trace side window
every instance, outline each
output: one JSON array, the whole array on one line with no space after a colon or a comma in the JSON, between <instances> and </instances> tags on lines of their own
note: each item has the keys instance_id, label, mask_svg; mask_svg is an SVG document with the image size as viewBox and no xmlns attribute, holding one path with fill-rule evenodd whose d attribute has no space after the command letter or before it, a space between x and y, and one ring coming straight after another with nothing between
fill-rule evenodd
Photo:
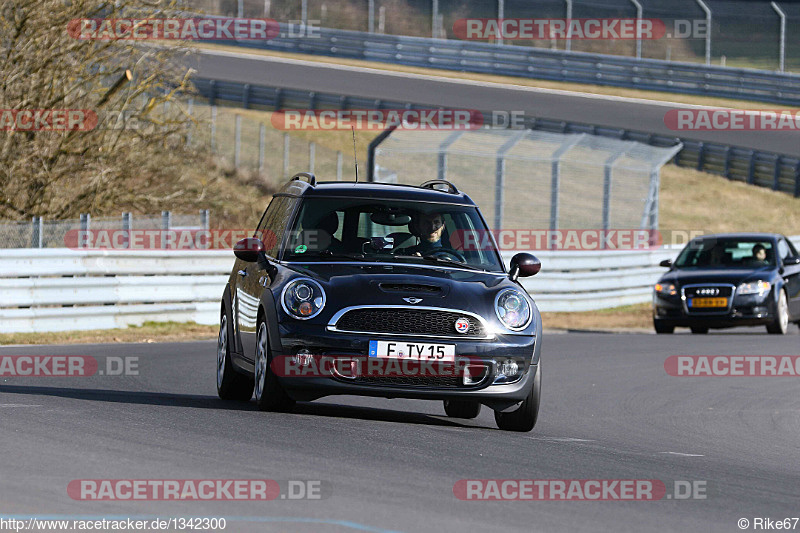
<instances>
[{"instance_id":1,"label":"side window","mask_svg":"<svg viewBox=\"0 0 800 533\"><path fill-rule=\"evenodd\" d=\"M279 250L282 239L297 201L296 199L289 197L279 196L273 198L257 231L259 237L264 244L266 254L272 257L276 257Z\"/></svg>"},{"instance_id":2,"label":"side window","mask_svg":"<svg viewBox=\"0 0 800 533\"><path fill-rule=\"evenodd\" d=\"M778 253L779 257L783 259L787 259L792 256L788 245L785 240L781 239L778 242Z\"/></svg>"}]
</instances>

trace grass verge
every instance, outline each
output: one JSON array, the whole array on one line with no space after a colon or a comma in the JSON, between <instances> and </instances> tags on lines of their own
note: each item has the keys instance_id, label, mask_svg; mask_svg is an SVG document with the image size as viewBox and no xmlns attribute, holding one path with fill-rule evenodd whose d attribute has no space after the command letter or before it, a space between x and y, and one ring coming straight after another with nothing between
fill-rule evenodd
<instances>
[{"instance_id":1,"label":"grass verge","mask_svg":"<svg viewBox=\"0 0 800 533\"><path fill-rule=\"evenodd\" d=\"M644 303L600 310L581 312L560 312L542 313L542 324L545 329L613 330L638 329L643 328L652 329L651 303Z\"/></svg>"},{"instance_id":2,"label":"grass verge","mask_svg":"<svg viewBox=\"0 0 800 533\"><path fill-rule=\"evenodd\" d=\"M139 326L131 326L127 328L62 332L0 334L0 345L21 344L25 345L42 344L54 344L125 343L145 343L208 340L216 339L218 326L214 325L210 326L193 323L158 322L146 322Z\"/></svg>"}]
</instances>

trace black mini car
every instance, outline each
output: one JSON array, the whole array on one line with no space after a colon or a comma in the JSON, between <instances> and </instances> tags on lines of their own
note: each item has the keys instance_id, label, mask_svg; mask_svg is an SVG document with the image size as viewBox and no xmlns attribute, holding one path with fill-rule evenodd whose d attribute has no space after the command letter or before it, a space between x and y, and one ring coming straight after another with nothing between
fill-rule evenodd
<instances>
[{"instance_id":1,"label":"black mini car","mask_svg":"<svg viewBox=\"0 0 800 533\"><path fill-rule=\"evenodd\" d=\"M512 258L508 273L477 205L448 181L435 180L418 186L343 182L317 182L312 174L300 173L273 197L252 238L238 242L234 251L237 258L222 300L217 366L217 387L220 398L247 401L254 395L261 410L289 410L296 401L308 401L336 394L441 400L449 417L476 418L483 404L494 410L497 425L504 430L530 431L537 421L541 387L541 321L537 306L516 278L536 274L542 265L532 254L518 254ZM480 245L466 245L465 231L481 236Z\"/></svg>"},{"instance_id":2,"label":"black mini car","mask_svg":"<svg viewBox=\"0 0 800 533\"><path fill-rule=\"evenodd\" d=\"M665 259L660 265L670 269L654 287L653 314L656 333L672 333L676 326L690 327L693 333L707 333L710 328L725 328L739 326L765 325L769 333L786 334L790 322L800 323L800 257L792 242L783 235L759 233L704 235L690 241L674 261Z\"/></svg>"}]
</instances>

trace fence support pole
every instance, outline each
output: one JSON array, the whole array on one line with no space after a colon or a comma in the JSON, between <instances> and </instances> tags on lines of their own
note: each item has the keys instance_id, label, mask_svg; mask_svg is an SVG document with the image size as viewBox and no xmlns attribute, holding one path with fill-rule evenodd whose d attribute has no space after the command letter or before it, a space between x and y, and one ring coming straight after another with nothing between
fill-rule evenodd
<instances>
[{"instance_id":1,"label":"fence support pole","mask_svg":"<svg viewBox=\"0 0 800 533\"><path fill-rule=\"evenodd\" d=\"M39 216L33 216L32 221L32 231L31 248L43 248L43 219Z\"/></svg>"},{"instance_id":2,"label":"fence support pole","mask_svg":"<svg viewBox=\"0 0 800 533\"><path fill-rule=\"evenodd\" d=\"M711 62L711 35L712 13L710 9L703 0L695 0L704 12L706 16L706 31L707 31L705 39L705 64L710 66Z\"/></svg>"},{"instance_id":3,"label":"fence support pole","mask_svg":"<svg viewBox=\"0 0 800 533\"><path fill-rule=\"evenodd\" d=\"M216 130L217 110L217 106L212 106L211 111L211 140L210 138L211 149L213 152L216 148Z\"/></svg>"},{"instance_id":4,"label":"fence support pole","mask_svg":"<svg viewBox=\"0 0 800 533\"><path fill-rule=\"evenodd\" d=\"M447 172L447 151L450 146L463 135L464 131L454 131L448 135L448 137L440 144L437 165L437 178L441 180L446 180Z\"/></svg>"},{"instance_id":5,"label":"fence support pole","mask_svg":"<svg viewBox=\"0 0 800 533\"><path fill-rule=\"evenodd\" d=\"M234 154L234 166L237 170L240 165L240 159L241 137L241 116L237 114L235 117L235 131Z\"/></svg>"},{"instance_id":6,"label":"fence support pole","mask_svg":"<svg viewBox=\"0 0 800 533\"><path fill-rule=\"evenodd\" d=\"M636 58L641 59L642 42L641 35L641 23L643 12L641 3L637 0L630 0L635 6L637 11L636 30Z\"/></svg>"},{"instance_id":7,"label":"fence support pole","mask_svg":"<svg viewBox=\"0 0 800 533\"><path fill-rule=\"evenodd\" d=\"M187 130L186 142L186 146L190 146L191 143L192 133L194 126L194 121L192 120L193 112L193 98L189 98L188 102L187 113L190 119Z\"/></svg>"},{"instance_id":8,"label":"fence support pole","mask_svg":"<svg viewBox=\"0 0 800 533\"><path fill-rule=\"evenodd\" d=\"M342 179L343 157L343 155L341 151L337 151L337 166L336 177L337 181L341 181Z\"/></svg>"},{"instance_id":9,"label":"fence support pole","mask_svg":"<svg viewBox=\"0 0 800 533\"><path fill-rule=\"evenodd\" d=\"M80 233L79 248L86 248L88 245L88 233L90 230L90 225L91 218L90 214L80 214Z\"/></svg>"},{"instance_id":10,"label":"fence support pole","mask_svg":"<svg viewBox=\"0 0 800 533\"><path fill-rule=\"evenodd\" d=\"M438 23L439 5L438 0L432 0L432 18L431 16L432 24L432 38L438 38Z\"/></svg>"},{"instance_id":11,"label":"fence support pole","mask_svg":"<svg viewBox=\"0 0 800 533\"><path fill-rule=\"evenodd\" d=\"M263 174L265 151L265 126L262 122L259 126L259 144L258 167L258 172Z\"/></svg>"},{"instance_id":12,"label":"fence support pole","mask_svg":"<svg viewBox=\"0 0 800 533\"><path fill-rule=\"evenodd\" d=\"M124 248L130 248L130 235L132 228L132 216L130 212L122 212L122 228L125 239Z\"/></svg>"},{"instance_id":13,"label":"fence support pole","mask_svg":"<svg viewBox=\"0 0 800 533\"><path fill-rule=\"evenodd\" d=\"M204 209L200 211L201 219L201 225L203 230L208 230L210 226L209 214L209 210L208 209Z\"/></svg>"},{"instance_id":14,"label":"fence support pole","mask_svg":"<svg viewBox=\"0 0 800 533\"><path fill-rule=\"evenodd\" d=\"M779 60L779 71L784 73L785 67L785 49L786 27L786 16L784 12L775 1L771 1L771 6L780 18L780 37Z\"/></svg>"},{"instance_id":15,"label":"fence support pole","mask_svg":"<svg viewBox=\"0 0 800 533\"><path fill-rule=\"evenodd\" d=\"M308 168L309 166L309 172L313 174L315 169L315 142L311 141L309 144L309 163Z\"/></svg>"},{"instance_id":16,"label":"fence support pole","mask_svg":"<svg viewBox=\"0 0 800 533\"><path fill-rule=\"evenodd\" d=\"M572 18L573 6L573 0L566 0L566 17L568 21ZM571 39L566 39L565 46L565 51L571 51Z\"/></svg>"},{"instance_id":17,"label":"fence support pole","mask_svg":"<svg viewBox=\"0 0 800 533\"><path fill-rule=\"evenodd\" d=\"M559 206L560 174L560 160L562 156L576 144L585 137L586 134L581 134L572 139L566 141L552 154L551 175L551 201L550 230L554 230L558 229Z\"/></svg>"},{"instance_id":18,"label":"fence support pole","mask_svg":"<svg viewBox=\"0 0 800 533\"><path fill-rule=\"evenodd\" d=\"M162 220L161 229L162 229L161 236L161 248L166 250L167 246L167 241L166 237L169 230L171 226L171 211L162 211L161 216Z\"/></svg>"},{"instance_id":19,"label":"fence support pole","mask_svg":"<svg viewBox=\"0 0 800 533\"><path fill-rule=\"evenodd\" d=\"M612 169L615 162L626 153L625 148L613 154L606 159L604 163L603 201L602 210L602 223L604 235L610 230L610 205L612 182ZM605 248L605 238L602 241L602 248Z\"/></svg>"},{"instance_id":20,"label":"fence support pole","mask_svg":"<svg viewBox=\"0 0 800 533\"><path fill-rule=\"evenodd\" d=\"M510 150L527 134L529 130L519 130L513 135L502 145L498 149L496 153L495 199L494 220L494 230L499 231L502 227L502 223L504 207L504 193L505 185L504 181L505 175L505 154Z\"/></svg>"},{"instance_id":21,"label":"fence support pole","mask_svg":"<svg viewBox=\"0 0 800 533\"><path fill-rule=\"evenodd\" d=\"M368 33L373 34L375 31L375 27L374 23L375 19L375 0L368 0L368 18L369 16L368 25Z\"/></svg>"},{"instance_id":22,"label":"fence support pole","mask_svg":"<svg viewBox=\"0 0 800 533\"><path fill-rule=\"evenodd\" d=\"M505 0L498 0L498 6L497 17L500 22L504 18L504 14ZM497 44L501 45L504 43L503 39L502 30L498 35Z\"/></svg>"}]
</instances>

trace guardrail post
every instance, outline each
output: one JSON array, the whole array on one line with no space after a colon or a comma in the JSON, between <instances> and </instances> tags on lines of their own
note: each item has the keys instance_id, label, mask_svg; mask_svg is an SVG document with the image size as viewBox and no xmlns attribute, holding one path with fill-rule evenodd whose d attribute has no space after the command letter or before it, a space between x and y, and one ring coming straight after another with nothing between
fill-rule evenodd
<instances>
[{"instance_id":1,"label":"guardrail post","mask_svg":"<svg viewBox=\"0 0 800 533\"><path fill-rule=\"evenodd\" d=\"M773 178L773 185L772 189L776 191L780 190L780 175L782 160L782 155L777 155L775 160L775 164Z\"/></svg>"},{"instance_id":2,"label":"guardrail post","mask_svg":"<svg viewBox=\"0 0 800 533\"><path fill-rule=\"evenodd\" d=\"M337 166L336 177L337 181L341 181L342 179L343 156L342 152L341 151L337 151Z\"/></svg>"},{"instance_id":3,"label":"guardrail post","mask_svg":"<svg viewBox=\"0 0 800 533\"><path fill-rule=\"evenodd\" d=\"M731 179L730 171L731 153L731 147L726 145L725 150L724 169L723 173L726 178Z\"/></svg>"},{"instance_id":4,"label":"guardrail post","mask_svg":"<svg viewBox=\"0 0 800 533\"><path fill-rule=\"evenodd\" d=\"M798 161L798 162L795 166L795 175L794 177L795 181L795 185L794 196L796 197L800 197L800 161Z\"/></svg>"},{"instance_id":5,"label":"guardrail post","mask_svg":"<svg viewBox=\"0 0 800 533\"><path fill-rule=\"evenodd\" d=\"M80 214L80 231L79 248L84 248L88 247L88 240L90 228L90 224L91 218L90 214Z\"/></svg>"},{"instance_id":6,"label":"guardrail post","mask_svg":"<svg viewBox=\"0 0 800 533\"><path fill-rule=\"evenodd\" d=\"M237 114L235 117L235 128L234 151L234 166L237 170L240 165L240 159L241 137L241 116Z\"/></svg>"},{"instance_id":7,"label":"guardrail post","mask_svg":"<svg viewBox=\"0 0 800 533\"><path fill-rule=\"evenodd\" d=\"M281 110L283 89L281 88L277 88L275 89L275 93L274 100L275 98L274 110L276 111Z\"/></svg>"},{"instance_id":8,"label":"guardrail post","mask_svg":"<svg viewBox=\"0 0 800 533\"><path fill-rule=\"evenodd\" d=\"M122 230L125 238L124 243L124 248L130 248L130 233L132 229L132 216L130 212L122 212Z\"/></svg>"},{"instance_id":9,"label":"guardrail post","mask_svg":"<svg viewBox=\"0 0 800 533\"><path fill-rule=\"evenodd\" d=\"M315 169L315 146L316 148L315 142L311 141L309 144L309 153L308 151L309 162L308 166L309 168L309 172L313 174Z\"/></svg>"},{"instance_id":10,"label":"guardrail post","mask_svg":"<svg viewBox=\"0 0 800 533\"><path fill-rule=\"evenodd\" d=\"M243 106L245 109L249 109L250 105L250 96L251 88L250 84L244 84L243 87L242 98Z\"/></svg>"},{"instance_id":11,"label":"guardrail post","mask_svg":"<svg viewBox=\"0 0 800 533\"><path fill-rule=\"evenodd\" d=\"M754 184L755 178L755 163L756 151L750 151L750 156L748 169L747 182L749 184Z\"/></svg>"},{"instance_id":12,"label":"guardrail post","mask_svg":"<svg viewBox=\"0 0 800 533\"><path fill-rule=\"evenodd\" d=\"M284 140L283 147L283 169L284 179L287 179L289 176L289 169L290 163L289 159L290 153L290 138L288 133L284 133L283 140Z\"/></svg>"},{"instance_id":13,"label":"guardrail post","mask_svg":"<svg viewBox=\"0 0 800 533\"><path fill-rule=\"evenodd\" d=\"M201 221L201 225L203 230L208 230L210 226L209 214L209 210L207 209L204 209L200 210Z\"/></svg>"},{"instance_id":14,"label":"guardrail post","mask_svg":"<svg viewBox=\"0 0 800 533\"><path fill-rule=\"evenodd\" d=\"M32 221L32 229L31 248L43 248L43 219L39 216L33 216Z\"/></svg>"},{"instance_id":15,"label":"guardrail post","mask_svg":"<svg viewBox=\"0 0 800 533\"><path fill-rule=\"evenodd\" d=\"M699 142L698 149L698 156L696 170L702 171L704 166L705 152L705 145L703 142Z\"/></svg>"},{"instance_id":16,"label":"guardrail post","mask_svg":"<svg viewBox=\"0 0 800 533\"><path fill-rule=\"evenodd\" d=\"M211 130L210 141L211 149L213 152L216 148L216 131L217 111L217 107L212 105L211 112Z\"/></svg>"},{"instance_id":17,"label":"guardrail post","mask_svg":"<svg viewBox=\"0 0 800 533\"><path fill-rule=\"evenodd\" d=\"M212 79L209 83L209 92L208 101L210 106L215 106L216 92L216 81Z\"/></svg>"},{"instance_id":18,"label":"guardrail post","mask_svg":"<svg viewBox=\"0 0 800 533\"><path fill-rule=\"evenodd\" d=\"M258 172L262 174L264 166L265 148L265 126L262 122L259 125L259 144L258 167Z\"/></svg>"},{"instance_id":19,"label":"guardrail post","mask_svg":"<svg viewBox=\"0 0 800 533\"><path fill-rule=\"evenodd\" d=\"M167 246L167 240L166 236L171 226L171 211L162 211L161 216L162 221L161 226L161 248L166 250Z\"/></svg>"}]
</instances>

